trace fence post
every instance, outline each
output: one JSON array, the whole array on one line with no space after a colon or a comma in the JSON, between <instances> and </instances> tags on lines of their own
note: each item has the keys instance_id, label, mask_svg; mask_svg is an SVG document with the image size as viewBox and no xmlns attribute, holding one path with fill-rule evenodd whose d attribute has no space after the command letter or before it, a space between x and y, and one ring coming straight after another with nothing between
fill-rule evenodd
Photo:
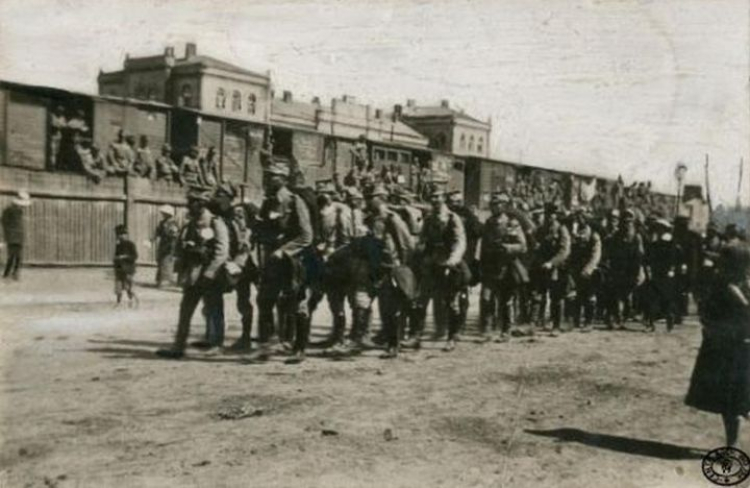
<instances>
[{"instance_id":1,"label":"fence post","mask_svg":"<svg viewBox=\"0 0 750 488\"><path fill-rule=\"evenodd\" d=\"M124 179L125 201L124 214L124 223L129 235L134 235L135 229L135 218L134 214L135 206L135 180L130 176L125 176Z\"/></svg>"}]
</instances>

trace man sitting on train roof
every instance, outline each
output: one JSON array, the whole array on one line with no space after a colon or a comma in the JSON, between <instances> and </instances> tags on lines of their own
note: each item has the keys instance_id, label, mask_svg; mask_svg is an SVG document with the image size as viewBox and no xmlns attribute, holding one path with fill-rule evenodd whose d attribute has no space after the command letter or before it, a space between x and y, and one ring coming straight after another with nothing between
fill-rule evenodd
<instances>
[{"instance_id":1,"label":"man sitting on train roof","mask_svg":"<svg viewBox=\"0 0 750 488\"><path fill-rule=\"evenodd\" d=\"M172 158L171 152L172 154L171 146L166 143L162 145L161 154L156 160L155 165L156 181L166 181L170 182L181 183L180 176L180 170Z\"/></svg>"},{"instance_id":2,"label":"man sitting on train roof","mask_svg":"<svg viewBox=\"0 0 750 488\"><path fill-rule=\"evenodd\" d=\"M198 157L199 159L199 150L198 146L193 145L190 149L189 153L183 157L180 167L180 179L184 185L191 187L202 186L201 178L200 174L201 172Z\"/></svg>"},{"instance_id":3,"label":"man sitting on train roof","mask_svg":"<svg viewBox=\"0 0 750 488\"><path fill-rule=\"evenodd\" d=\"M109 145L106 158L107 164L107 174L115 176L125 176L129 174L135 159L135 153L131 147L126 141L126 137L124 132L121 128L117 134L117 139Z\"/></svg>"},{"instance_id":4,"label":"man sitting on train roof","mask_svg":"<svg viewBox=\"0 0 750 488\"><path fill-rule=\"evenodd\" d=\"M154 179L155 175L155 171L153 157L149 145L149 138L145 135L141 135L138 148L136 151L136 158L132 168L132 173L136 176L144 178Z\"/></svg>"}]
</instances>

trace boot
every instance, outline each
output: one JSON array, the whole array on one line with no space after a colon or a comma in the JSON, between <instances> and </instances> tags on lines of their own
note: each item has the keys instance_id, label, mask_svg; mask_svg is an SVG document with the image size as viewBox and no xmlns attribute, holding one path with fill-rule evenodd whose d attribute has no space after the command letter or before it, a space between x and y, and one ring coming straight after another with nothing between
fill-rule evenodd
<instances>
[{"instance_id":1,"label":"boot","mask_svg":"<svg viewBox=\"0 0 750 488\"><path fill-rule=\"evenodd\" d=\"M425 311L419 308L411 308L409 320L410 324L409 340L402 342L402 347L418 350L421 348L421 338L425 323Z\"/></svg>"},{"instance_id":2,"label":"boot","mask_svg":"<svg viewBox=\"0 0 750 488\"><path fill-rule=\"evenodd\" d=\"M333 320L333 327L331 332L327 338L319 342L315 343L315 346L323 348L329 348L343 342L346 324L346 316L342 314L334 315Z\"/></svg>"},{"instance_id":3,"label":"boot","mask_svg":"<svg viewBox=\"0 0 750 488\"><path fill-rule=\"evenodd\" d=\"M236 342L229 346L228 350L235 352L249 352L251 349L251 339L252 315L252 311L250 311L249 315L242 317L242 333L240 337Z\"/></svg>"}]
</instances>

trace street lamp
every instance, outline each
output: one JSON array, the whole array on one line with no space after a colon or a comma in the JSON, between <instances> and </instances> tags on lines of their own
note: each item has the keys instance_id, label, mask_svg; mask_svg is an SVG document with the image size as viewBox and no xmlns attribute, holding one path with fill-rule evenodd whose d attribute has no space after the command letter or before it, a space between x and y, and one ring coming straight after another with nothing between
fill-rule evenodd
<instances>
[{"instance_id":1,"label":"street lamp","mask_svg":"<svg viewBox=\"0 0 750 488\"><path fill-rule=\"evenodd\" d=\"M678 162L675 168L674 175L677 181L677 197L674 210L674 215L677 216L679 209L680 202L683 183L684 178L688 168L683 162Z\"/></svg>"}]
</instances>

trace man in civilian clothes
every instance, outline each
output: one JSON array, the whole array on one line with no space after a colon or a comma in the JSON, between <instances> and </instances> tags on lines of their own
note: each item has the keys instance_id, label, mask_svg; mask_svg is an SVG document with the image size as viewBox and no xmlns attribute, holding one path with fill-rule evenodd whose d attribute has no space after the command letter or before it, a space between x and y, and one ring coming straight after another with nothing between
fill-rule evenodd
<instances>
[{"instance_id":1,"label":"man in civilian clothes","mask_svg":"<svg viewBox=\"0 0 750 488\"><path fill-rule=\"evenodd\" d=\"M3 232L5 243L7 247L7 259L3 277L7 278L11 277L15 280L19 280L22 261L22 253L25 240L25 232L24 213L23 209L31 204L31 200L29 195L26 191L20 190L10 206L3 211L2 218Z\"/></svg>"},{"instance_id":2,"label":"man in civilian clothes","mask_svg":"<svg viewBox=\"0 0 750 488\"><path fill-rule=\"evenodd\" d=\"M174 257L177 240L179 233L179 228L174 216L174 208L170 205L163 205L158 209L162 219L157 226L154 238L156 245L157 270L156 277L156 286L160 289L165 281L169 284L173 283L174 261Z\"/></svg>"},{"instance_id":3,"label":"man in civilian clothes","mask_svg":"<svg viewBox=\"0 0 750 488\"><path fill-rule=\"evenodd\" d=\"M183 358L189 334L191 320L197 306L203 299L206 314L209 343L213 346L219 345L220 338L215 336L215 332L223 328L223 289L218 285L217 278L220 269L229 257L229 236L227 228L223 220L213 215L207 207L212 195L204 190L192 190L188 196L189 221L181 230L176 251L178 277L183 289L179 312L178 327L172 348L158 350L157 355L172 359Z\"/></svg>"}]
</instances>

